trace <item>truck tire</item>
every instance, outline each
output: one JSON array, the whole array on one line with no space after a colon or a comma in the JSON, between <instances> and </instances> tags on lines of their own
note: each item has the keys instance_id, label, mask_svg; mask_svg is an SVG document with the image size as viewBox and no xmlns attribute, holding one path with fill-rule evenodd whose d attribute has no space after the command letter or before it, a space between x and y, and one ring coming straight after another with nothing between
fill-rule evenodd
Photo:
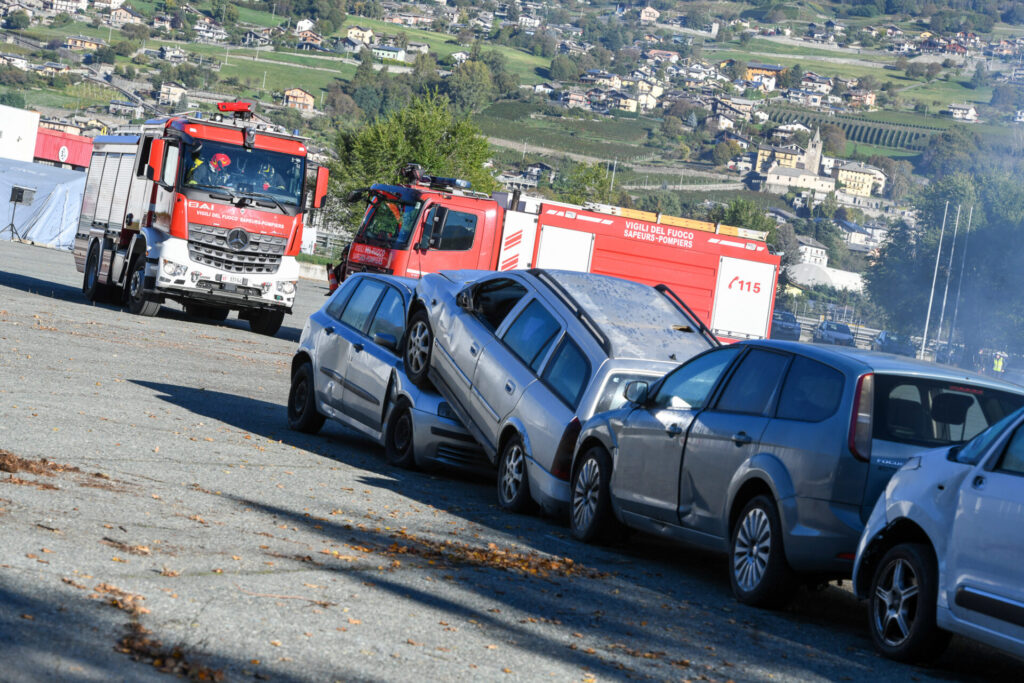
<instances>
[{"instance_id":1,"label":"truck tire","mask_svg":"<svg viewBox=\"0 0 1024 683\"><path fill-rule=\"evenodd\" d=\"M133 314L150 317L156 315L160 308L160 302L148 300L145 295L145 266L146 262L144 256L139 256L133 261L128 280L125 285L125 299L128 310Z\"/></svg>"},{"instance_id":2,"label":"truck tire","mask_svg":"<svg viewBox=\"0 0 1024 683\"><path fill-rule=\"evenodd\" d=\"M109 292L107 286L100 283L98 278L100 263L100 251L97 243L94 242L89 249L85 265L85 269L83 279L82 291L86 299L92 302L100 301L106 298Z\"/></svg>"},{"instance_id":3,"label":"truck tire","mask_svg":"<svg viewBox=\"0 0 1024 683\"><path fill-rule=\"evenodd\" d=\"M404 353L405 369L408 377L415 385L421 388L431 388L428 374L432 352L433 338L433 333L427 312L422 309L413 314L409 322Z\"/></svg>"},{"instance_id":4,"label":"truck tire","mask_svg":"<svg viewBox=\"0 0 1024 683\"><path fill-rule=\"evenodd\" d=\"M266 310L263 309L251 312L248 317L250 328L253 332L269 336L275 335L281 327L283 320L285 314L283 310Z\"/></svg>"}]
</instances>

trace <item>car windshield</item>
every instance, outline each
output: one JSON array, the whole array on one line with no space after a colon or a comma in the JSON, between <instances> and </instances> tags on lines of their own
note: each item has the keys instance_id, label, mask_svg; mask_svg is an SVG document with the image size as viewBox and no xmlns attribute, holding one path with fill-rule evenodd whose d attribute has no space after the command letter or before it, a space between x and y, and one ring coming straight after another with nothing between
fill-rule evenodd
<instances>
[{"instance_id":1,"label":"car windshield","mask_svg":"<svg viewBox=\"0 0 1024 683\"><path fill-rule=\"evenodd\" d=\"M405 204L375 196L369 207L362 227L356 239L357 242L363 242L395 249L404 249L408 247L421 206L420 201L413 205Z\"/></svg>"},{"instance_id":2,"label":"car windshield","mask_svg":"<svg viewBox=\"0 0 1024 683\"><path fill-rule=\"evenodd\" d=\"M776 321L789 323L796 321L794 314L787 312L777 312L772 316Z\"/></svg>"},{"instance_id":3,"label":"car windshield","mask_svg":"<svg viewBox=\"0 0 1024 683\"><path fill-rule=\"evenodd\" d=\"M286 205L299 206L301 202L305 167L305 157L205 140L199 145L192 145L188 149L184 166L183 185L187 187L224 191L237 195L259 197Z\"/></svg>"},{"instance_id":4,"label":"car windshield","mask_svg":"<svg viewBox=\"0 0 1024 683\"><path fill-rule=\"evenodd\" d=\"M983 431L962 447L956 454L956 461L965 464L975 465L988 448L1002 433L1007 425L1015 421L1024 411L1020 410L1012 413Z\"/></svg>"}]
</instances>

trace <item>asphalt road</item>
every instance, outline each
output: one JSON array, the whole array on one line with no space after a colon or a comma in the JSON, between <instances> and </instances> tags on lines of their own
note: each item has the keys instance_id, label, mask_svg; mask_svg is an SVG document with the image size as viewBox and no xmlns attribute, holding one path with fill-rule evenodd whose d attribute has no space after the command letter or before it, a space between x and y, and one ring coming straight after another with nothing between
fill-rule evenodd
<instances>
[{"instance_id":1,"label":"asphalt road","mask_svg":"<svg viewBox=\"0 0 1024 683\"><path fill-rule=\"evenodd\" d=\"M323 302L323 286L301 282L297 310L276 338L259 337L234 318L222 324L192 322L176 306L165 306L156 318L134 317L111 305L87 304L70 254L0 241L0 448L50 471L0 474L0 680L166 680L165 670L228 680L706 680L789 681L1021 680L1021 663L960 638L932 670L893 664L875 655L865 634L865 609L842 587L806 592L784 613L747 609L732 600L722 558L640 536L619 547L588 547L572 540L566 528L553 520L504 514L496 508L493 482L390 469L376 446L333 424L316 437L290 433L284 420L290 358L306 315Z\"/></svg>"}]
</instances>

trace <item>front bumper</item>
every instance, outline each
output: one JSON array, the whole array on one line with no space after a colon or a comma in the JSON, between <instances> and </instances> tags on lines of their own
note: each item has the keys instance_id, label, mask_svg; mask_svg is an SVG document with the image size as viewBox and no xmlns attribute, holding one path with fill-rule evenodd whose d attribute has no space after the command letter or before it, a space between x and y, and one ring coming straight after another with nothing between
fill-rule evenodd
<instances>
[{"instance_id":1,"label":"front bumper","mask_svg":"<svg viewBox=\"0 0 1024 683\"><path fill-rule=\"evenodd\" d=\"M454 468L486 476L494 476L494 468L475 440L460 423L431 412L412 408L414 456L417 465L425 469L429 469L440 466Z\"/></svg>"}]
</instances>

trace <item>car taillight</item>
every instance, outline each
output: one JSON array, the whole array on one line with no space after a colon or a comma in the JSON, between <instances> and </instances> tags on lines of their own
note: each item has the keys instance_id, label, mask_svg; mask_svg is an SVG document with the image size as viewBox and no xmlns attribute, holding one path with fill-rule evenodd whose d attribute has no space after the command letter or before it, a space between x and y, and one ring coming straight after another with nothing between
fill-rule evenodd
<instances>
[{"instance_id":1,"label":"car taillight","mask_svg":"<svg viewBox=\"0 0 1024 683\"><path fill-rule=\"evenodd\" d=\"M851 453L860 460L870 461L872 440L873 379L873 374L866 374L859 377L854 399L849 431L848 443Z\"/></svg>"},{"instance_id":2,"label":"car taillight","mask_svg":"<svg viewBox=\"0 0 1024 683\"><path fill-rule=\"evenodd\" d=\"M557 448L555 458L552 464L551 474L559 479L566 481L570 479L572 459L576 441L579 436L581 429L581 421L575 416L567 426Z\"/></svg>"}]
</instances>

